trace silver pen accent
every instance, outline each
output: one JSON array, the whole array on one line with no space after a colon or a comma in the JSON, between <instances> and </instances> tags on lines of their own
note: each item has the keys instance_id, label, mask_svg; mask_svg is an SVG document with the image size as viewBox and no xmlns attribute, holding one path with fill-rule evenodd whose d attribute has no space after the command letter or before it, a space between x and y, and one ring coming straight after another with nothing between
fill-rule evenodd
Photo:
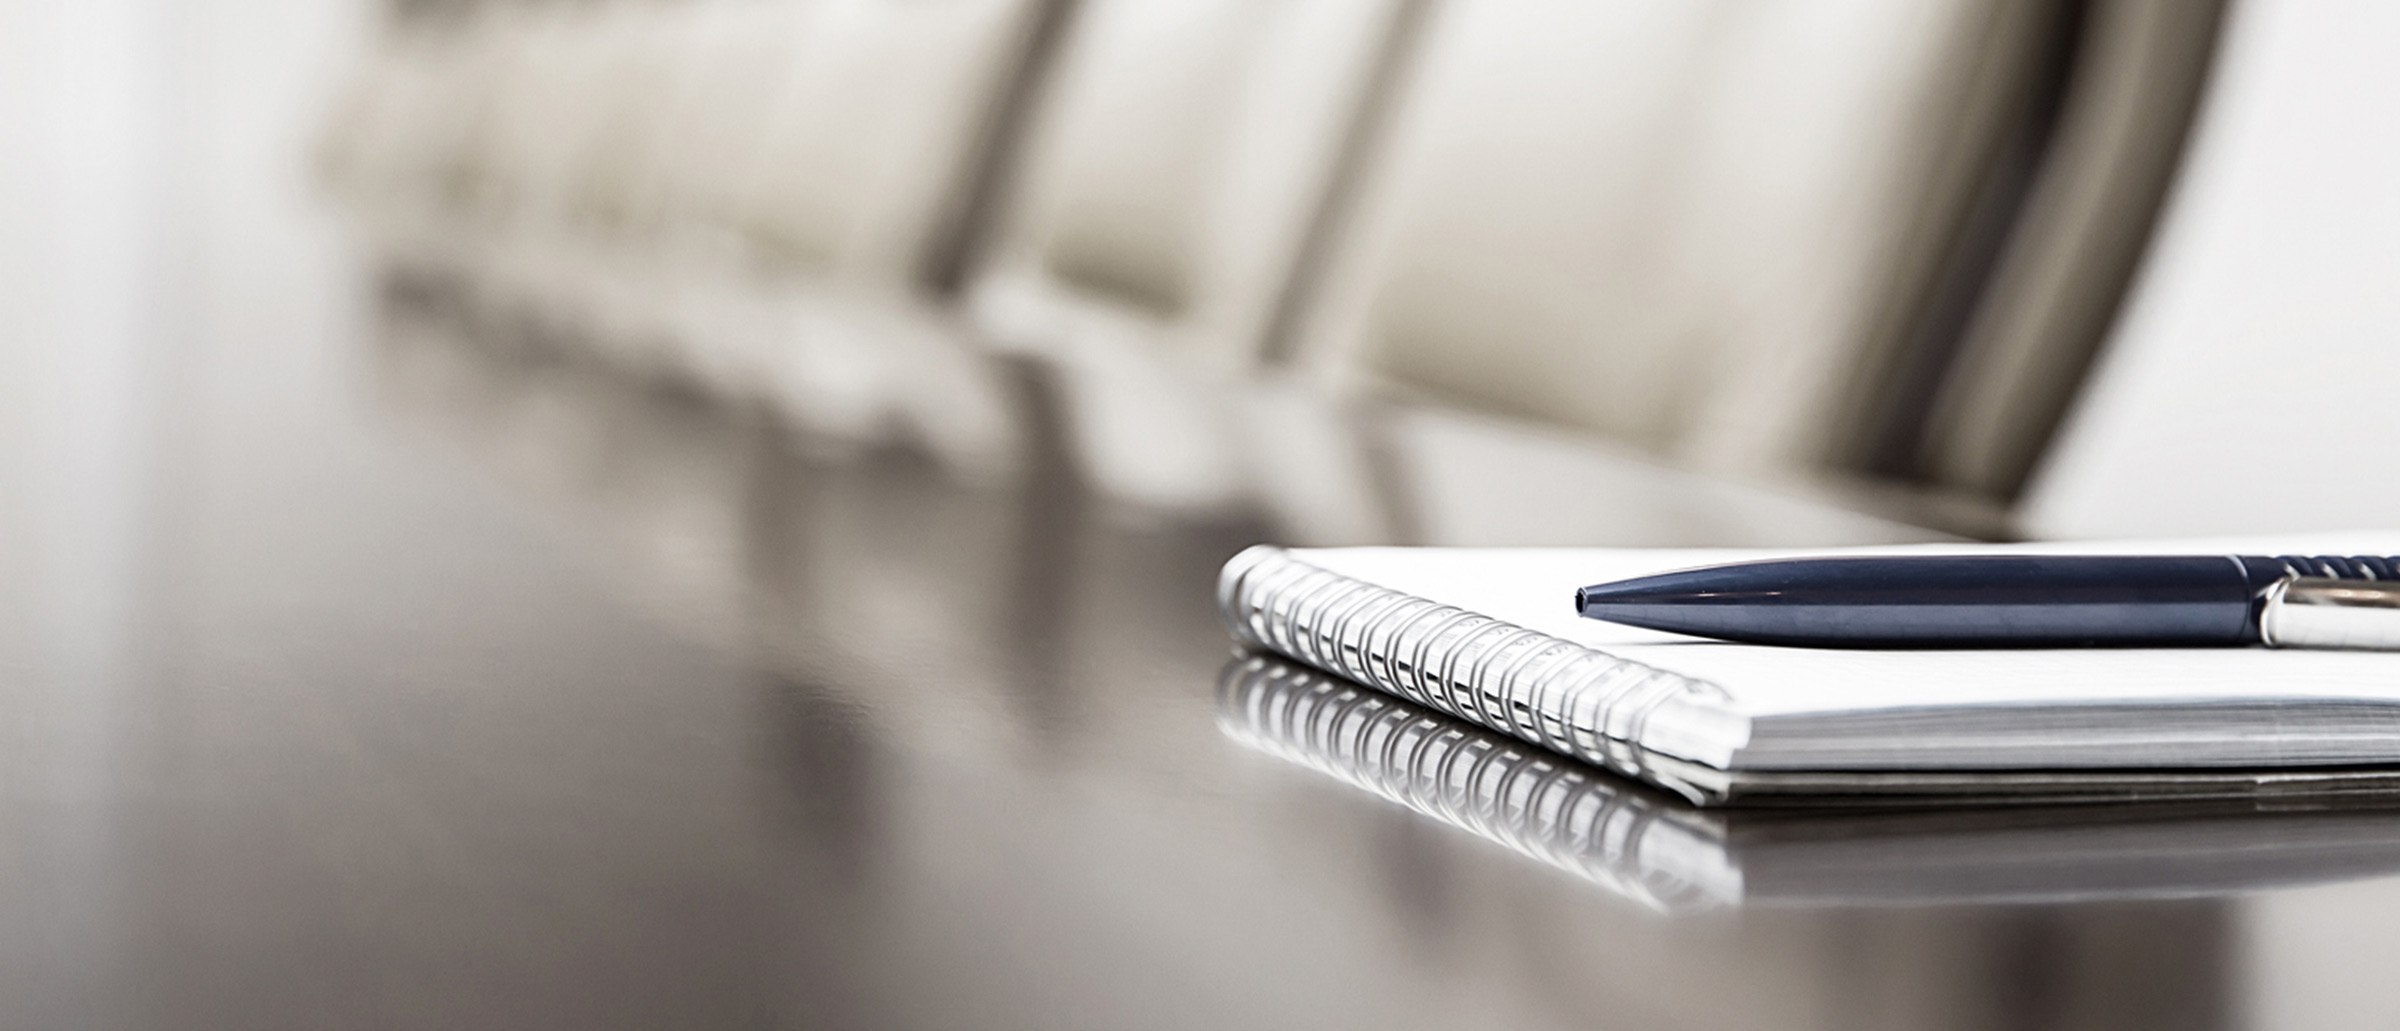
<instances>
[{"instance_id":1,"label":"silver pen accent","mask_svg":"<svg viewBox=\"0 0 2400 1031\"><path fill-rule=\"evenodd\" d=\"M2258 627L2261 642L2273 648L2400 650L2400 582L2366 579L2290 576L2268 587L2261 606Z\"/></svg>"}]
</instances>

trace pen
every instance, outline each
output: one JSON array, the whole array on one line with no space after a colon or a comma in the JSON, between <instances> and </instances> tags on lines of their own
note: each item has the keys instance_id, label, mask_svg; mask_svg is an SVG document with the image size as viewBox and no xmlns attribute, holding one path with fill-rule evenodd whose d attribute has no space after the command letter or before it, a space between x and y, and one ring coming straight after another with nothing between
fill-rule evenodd
<instances>
[{"instance_id":1,"label":"pen","mask_svg":"<svg viewBox=\"0 0 2400 1031\"><path fill-rule=\"evenodd\" d=\"M2248 646L2400 650L2400 557L1954 555L1808 558L1738 563L1670 572L1581 588L1576 594L1577 611L1585 617L1663 631L1748 643L1853 648L2132 647Z\"/></svg>"}]
</instances>

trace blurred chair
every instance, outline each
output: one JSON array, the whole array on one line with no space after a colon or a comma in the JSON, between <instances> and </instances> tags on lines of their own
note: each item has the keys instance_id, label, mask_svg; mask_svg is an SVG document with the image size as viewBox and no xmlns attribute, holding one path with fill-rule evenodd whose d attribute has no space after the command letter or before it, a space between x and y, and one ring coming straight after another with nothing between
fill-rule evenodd
<instances>
[{"instance_id":1,"label":"blurred chair","mask_svg":"<svg viewBox=\"0 0 2400 1031\"><path fill-rule=\"evenodd\" d=\"M1440 6L1360 210L1301 335L1302 360L1345 380L1601 433L1700 468L1775 473L1820 467L1850 438L1861 372L1894 360L1934 290L1944 258L1969 232L1972 203L2056 36L2057 5L1989 0L1457 0Z\"/></svg>"},{"instance_id":2,"label":"blurred chair","mask_svg":"<svg viewBox=\"0 0 2400 1031\"><path fill-rule=\"evenodd\" d=\"M2400 7L2368 1L2247 0L2232 7L2186 163L2108 351L2020 505L2025 531L2036 535L2082 537L2286 532L2391 527L2400 508L2400 484L2382 465L2400 445L2400 424L2384 397L2400 374L2400 210L2400 136L2391 131L2389 112L2400 78L2387 43L2400 29Z\"/></svg>"},{"instance_id":3,"label":"blurred chair","mask_svg":"<svg viewBox=\"0 0 2400 1031\"><path fill-rule=\"evenodd\" d=\"M487 38L444 21L427 24L403 24L392 29L361 65L338 100L318 155L322 171L349 199L380 214L396 209L420 212L457 202L488 110L488 100L505 77L505 54Z\"/></svg>"},{"instance_id":4,"label":"blurred chair","mask_svg":"<svg viewBox=\"0 0 2400 1031\"><path fill-rule=\"evenodd\" d=\"M325 174L386 237L399 236L431 250L471 249L492 236L522 232L549 235L586 228L599 208L619 211L628 153L642 151L655 96L670 67L649 44L682 10L647 1L604 4L480 5L464 11L429 13L396 22L372 50L337 106L321 148Z\"/></svg>"},{"instance_id":5,"label":"blurred chair","mask_svg":"<svg viewBox=\"0 0 2400 1031\"><path fill-rule=\"evenodd\" d=\"M1182 511L1238 508L1293 488L1316 497L1294 508L1324 513L1326 496L1357 496L1357 469L1331 410L1290 390L1233 391L1222 381L1269 356L1330 221L1427 0L1085 0L1003 194L995 235L967 290L967 311L979 335L1004 348L1040 350L1052 359L1070 449L1101 493L1139 508ZM1278 439L1259 446L1245 436L1270 426Z\"/></svg>"},{"instance_id":6,"label":"blurred chair","mask_svg":"<svg viewBox=\"0 0 2400 1031\"><path fill-rule=\"evenodd\" d=\"M969 215L960 205L977 194L974 182L989 172L984 162L996 140L994 117L1009 96L1049 0L819 0L791 57L791 68L749 153L726 169L736 202L730 215L736 228L791 269L856 289L913 290L946 258L941 249L959 244L952 229Z\"/></svg>"},{"instance_id":7,"label":"blurred chair","mask_svg":"<svg viewBox=\"0 0 2400 1031\"><path fill-rule=\"evenodd\" d=\"M691 107L712 78L743 63L733 59L714 27L747 12L773 10L763 3L633 1L566 8L566 16L579 23L579 60L549 72L564 81L569 101L590 109L554 112L561 122L523 127L530 136L552 132L559 123L581 130L562 138L568 173L561 184L562 219L573 229L596 229L637 239L656 231L662 188L674 171L704 157L723 159L691 148L690 128L702 123ZM773 26L785 37L800 34L802 22L795 16ZM787 38L778 47L788 60L796 46Z\"/></svg>"},{"instance_id":8,"label":"blurred chair","mask_svg":"<svg viewBox=\"0 0 2400 1031\"><path fill-rule=\"evenodd\" d=\"M613 0L607 3L494 4L399 22L351 87L324 144L327 171L373 201L446 208L491 230L551 233L604 229L648 247L692 221L713 224L749 241L793 273L881 290L912 290L955 249L1000 142L1014 127L1000 116L1022 91L1037 36L1055 22L1067 0Z\"/></svg>"},{"instance_id":9,"label":"blurred chair","mask_svg":"<svg viewBox=\"0 0 2400 1031\"><path fill-rule=\"evenodd\" d=\"M1426 0L1086 0L1042 102L989 254L971 289L970 307L986 334L1029 341L1120 334L1242 368L1259 360L1332 192L1356 149L1368 105L1398 60L1398 38Z\"/></svg>"},{"instance_id":10,"label":"blurred chair","mask_svg":"<svg viewBox=\"0 0 2400 1031\"><path fill-rule=\"evenodd\" d=\"M739 219L759 143L793 97L793 83L804 74L805 40L822 13L816 0L710 0L692 5L687 29L677 40L683 72L667 108L671 113L645 194L635 198L645 220L667 225L691 222L726 225Z\"/></svg>"},{"instance_id":11,"label":"blurred chair","mask_svg":"<svg viewBox=\"0 0 2400 1031\"><path fill-rule=\"evenodd\" d=\"M988 187L1069 5L1065 0L808 0L805 21L771 102L743 108L766 116L735 158L712 168L695 163L676 188L695 199L699 221L727 228L783 294L762 308L746 288L705 281L680 297L668 335L700 342L746 339L750 344L686 358L721 390L762 397L779 416L824 441L866 444L896 436L915 439L962 472L991 476L1011 470L1020 444L1009 386L960 344L955 324L935 306L988 204ZM715 132L738 143L742 133Z\"/></svg>"},{"instance_id":12,"label":"blurred chair","mask_svg":"<svg viewBox=\"0 0 2400 1031\"><path fill-rule=\"evenodd\" d=\"M2024 211L1993 261L1987 285L1959 329L1949 366L1924 388L1901 391L1924 399L1926 410L1895 420L1870 466L1887 475L1921 482L1942 491L2004 505L2017 497L2050 442L2119 313L2177 171L2217 46L2224 0L2099 0L2088 5L2052 141L2036 172Z\"/></svg>"}]
</instances>

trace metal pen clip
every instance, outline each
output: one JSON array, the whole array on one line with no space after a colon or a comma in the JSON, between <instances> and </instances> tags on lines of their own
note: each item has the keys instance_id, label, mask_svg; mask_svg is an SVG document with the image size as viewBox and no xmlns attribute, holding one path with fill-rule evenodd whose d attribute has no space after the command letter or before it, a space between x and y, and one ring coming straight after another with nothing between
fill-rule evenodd
<instances>
[{"instance_id":1,"label":"metal pen clip","mask_svg":"<svg viewBox=\"0 0 2400 1031\"><path fill-rule=\"evenodd\" d=\"M2294 576L2281 580L2267 589L2259 618L2260 640L2269 647L2327 649L2400 649L2400 582Z\"/></svg>"}]
</instances>

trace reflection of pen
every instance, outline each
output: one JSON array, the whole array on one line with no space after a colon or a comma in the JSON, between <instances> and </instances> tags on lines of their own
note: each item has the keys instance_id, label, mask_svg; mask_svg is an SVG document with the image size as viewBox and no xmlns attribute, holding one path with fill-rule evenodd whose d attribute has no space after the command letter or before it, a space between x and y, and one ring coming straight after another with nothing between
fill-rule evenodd
<instances>
[{"instance_id":1,"label":"reflection of pen","mask_svg":"<svg viewBox=\"0 0 2400 1031\"><path fill-rule=\"evenodd\" d=\"M2243 646L2400 650L2400 557L2348 557L1955 555L1810 558L1741 563L1670 572L1583 588L1575 593L1578 612L1587 617L1658 630L1751 643L1868 648L1935 648L2109 646Z\"/></svg>"}]
</instances>

